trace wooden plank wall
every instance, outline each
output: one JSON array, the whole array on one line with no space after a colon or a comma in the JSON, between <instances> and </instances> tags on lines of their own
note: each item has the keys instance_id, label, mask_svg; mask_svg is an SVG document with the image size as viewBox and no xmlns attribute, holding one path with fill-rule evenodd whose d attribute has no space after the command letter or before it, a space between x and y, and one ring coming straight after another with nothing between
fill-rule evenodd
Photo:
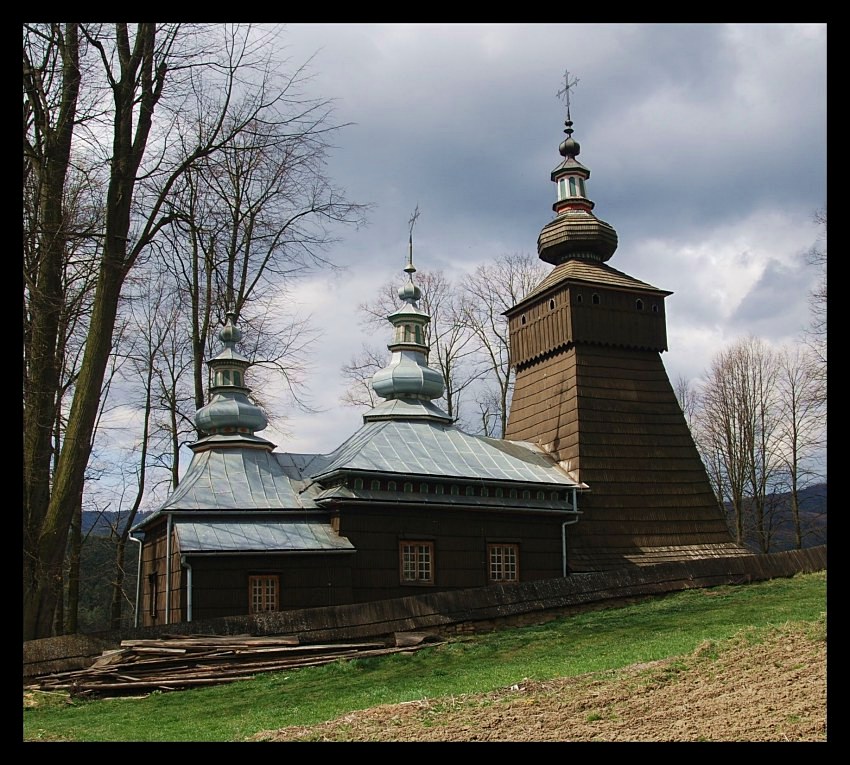
<instances>
[{"instance_id":1,"label":"wooden plank wall","mask_svg":"<svg viewBox=\"0 0 850 765\"><path fill-rule=\"evenodd\" d=\"M724 558L707 558L646 566L633 566L615 571L588 573L550 579L440 593L428 593L362 604L353 604L184 623L166 628L149 628L126 631L112 640L172 635L213 634L296 635L304 643L366 639L404 631L429 630L448 633L467 630L477 624L484 627L522 618L529 623L550 618L552 610L571 609L594 603L727 584L739 584L826 570L828 549L824 546L764 555L754 554Z\"/></svg>"}]
</instances>

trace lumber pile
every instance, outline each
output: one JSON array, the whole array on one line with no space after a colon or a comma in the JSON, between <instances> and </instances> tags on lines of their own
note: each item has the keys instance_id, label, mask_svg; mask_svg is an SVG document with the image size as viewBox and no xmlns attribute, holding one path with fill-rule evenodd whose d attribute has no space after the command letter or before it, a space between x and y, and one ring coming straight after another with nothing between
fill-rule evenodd
<instances>
[{"instance_id":1,"label":"lumber pile","mask_svg":"<svg viewBox=\"0 0 850 765\"><path fill-rule=\"evenodd\" d=\"M56 673L37 678L27 688L50 691L65 690L72 696L100 697L143 694L155 691L171 691L248 679L260 673L281 671L330 663L336 661L413 651L440 639L428 633L397 633L392 641L318 644L302 645L296 636L258 637L247 635L213 636L171 636L154 639L122 641L120 648L105 651L86 669Z\"/></svg>"}]
</instances>

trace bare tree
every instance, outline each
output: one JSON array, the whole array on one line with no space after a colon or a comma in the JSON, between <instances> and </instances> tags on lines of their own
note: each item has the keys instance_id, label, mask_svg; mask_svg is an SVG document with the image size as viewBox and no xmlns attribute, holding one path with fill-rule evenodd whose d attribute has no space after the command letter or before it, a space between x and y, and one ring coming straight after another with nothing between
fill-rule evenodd
<instances>
[{"instance_id":1,"label":"bare tree","mask_svg":"<svg viewBox=\"0 0 850 765\"><path fill-rule=\"evenodd\" d=\"M147 259L161 232L179 215L168 203L186 172L264 123L281 123L280 112L286 105L285 90L276 81L278 68L272 57L274 39L245 27L225 25L196 28L175 24L105 24L25 25L23 50L25 161L30 163L38 192L39 228L35 235L34 277L25 287L31 321L24 395L24 639L52 635L68 533L83 488L104 378L113 344L113 335L128 275ZM69 232L63 213L65 181L77 153L98 162L104 213L92 311L85 330L85 345L57 459L52 463L51 439L60 374L56 353L62 307L61 270Z\"/></svg>"},{"instance_id":2,"label":"bare tree","mask_svg":"<svg viewBox=\"0 0 850 765\"><path fill-rule=\"evenodd\" d=\"M826 236L827 216L826 211L822 210L815 214L815 221L823 226L822 243L811 248L807 255L808 262L820 269L820 279L817 286L810 295L810 310L811 320L805 335L806 343L812 352L815 376L818 383L818 391L822 404L826 406L827 388L827 259Z\"/></svg>"},{"instance_id":3,"label":"bare tree","mask_svg":"<svg viewBox=\"0 0 850 765\"><path fill-rule=\"evenodd\" d=\"M780 457L786 477L796 548L800 549L803 545L804 529L801 522L800 503L800 491L813 481L821 478L818 459L821 449L825 444L825 402L822 398L817 364L812 362L811 353L799 347L791 349L785 348L780 355L777 380L781 405Z\"/></svg>"},{"instance_id":4,"label":"bare tree","mask_svg":"<svg viewBox=\"0 0 850 765\"><path fill-rule=\"evenodd\" d=\"M502 255L493 262L481 265L471 274L466 274L459 286L463 315L463 322L476 338L478 362L477 373L487 382L482 395L478 402L484 423L498 423L495 433L504 438L511 395L513 388L513 375L509 360L509 342L508 323L504 313L533 290L549 270L539 259L528 254ZM493 405L493 390L497 392Z\"/></svg>"},{"instance_id":5,"label":"bare tree","mask_svg":"<svg viewBox=\"0 0 850 765\"><path fill-rule=\"evenodd\" d=\"M774 508L770 501L778 466L780 412L776 386L778 371L777 355L757 338L751 337L740 341L714 358L701 391L696 440L701 449L712 483L721 493L717 498L723 507L727 502L732 508L736 541L743 545L750 525L760 551L767 552L770 546Z\"/></svg>"}]
</instances>

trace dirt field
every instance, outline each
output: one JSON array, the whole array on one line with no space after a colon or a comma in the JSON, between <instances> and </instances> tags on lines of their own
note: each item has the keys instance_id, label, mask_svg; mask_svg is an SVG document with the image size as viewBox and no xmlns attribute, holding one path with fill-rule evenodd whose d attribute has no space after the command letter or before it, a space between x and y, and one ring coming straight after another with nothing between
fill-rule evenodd
<instances>
[{"instance_id":1,"label":"dirt field","mask_svg":"<svg viewBox=\"0 0 850 765\"><path fill-rule=\"evenodd\" d=\"M780 627L766 642L752 643L744 633L728 643L703 645L688 657L632 666L615 672L540 682L526 681L497 692L471 696L422 700L367 709L318 726L262 732L253 738L258 741L438 742L720 742L826 742L826 626L816 628Z\"/></svg>"}]
</instances>

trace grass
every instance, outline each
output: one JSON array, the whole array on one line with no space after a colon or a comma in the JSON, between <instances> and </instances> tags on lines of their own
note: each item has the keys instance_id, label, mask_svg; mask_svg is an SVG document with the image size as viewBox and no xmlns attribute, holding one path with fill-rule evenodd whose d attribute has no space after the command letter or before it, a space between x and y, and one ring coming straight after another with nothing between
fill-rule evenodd
<instances>
[{"instance_id":1,"label":"grass","mask_svg":"<svg viewBox=\"0 0 850 765\"><path fill-rule=\"evenodd\" d=\"M258 731L294 725L310 725L339 717L351 711L383 704L496 690L528 678L536 681L613 669L632 664L688 654L704 644L727 639L749 629L794 622L817 622L826 612L826 572L822 572L743 585L690 590L619 607L582 613L542 624L475 635L413 652L260 675L253 679L215 687L128 698L74 701L61 694L33 694L23 713L24 741L135 742L242 742Z\"/></svg>"}]
</instances>

